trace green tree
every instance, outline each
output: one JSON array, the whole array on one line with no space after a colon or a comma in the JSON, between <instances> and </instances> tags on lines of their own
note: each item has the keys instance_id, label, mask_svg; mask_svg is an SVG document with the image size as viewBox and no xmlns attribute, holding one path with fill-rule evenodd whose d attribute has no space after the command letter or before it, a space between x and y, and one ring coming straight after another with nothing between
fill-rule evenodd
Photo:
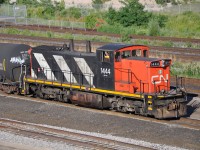
<instances>
[{"instance_id":1,"label":"green tree","mask_svg":"<svg viewBox=\"0 0 200 150\"><path fill-rule=\"evenodd\" d=\"M95 4L103 4L102 0L92 0L92 3Z\"/></svg>"},{"instance_id":2,"label":"green tree","mask_svg":"<svg viewBox=\"0 0 200 150\"><path fill-rule=\"evenodd\" d=\"M92 0L92 5L94 9L100 10L102 8L102 4L103 4L102 0Z\"/></svg>"},{"instance_id":3,"label":"green tree","mask_svg":"<svg viewBox=\"0 0 200 150\"><path fill-rule=\"evenodd\" d=\"M68 14L69 16L67 17L72 17L77 19L81 17L81 9L73 7L72 7L68 9Z\"/></svg>"},{"instance_id":4,"label":"green tree","mask_svg":"<svg viewBox=\"0 0 200 150\"><path fill-rule=\"evenodd\" d=\"M39 4L40 3L36 0L17 0L16 3L18 4L22 4L32 6L34 5L35 6Z\"/></svg>"},{"instance_id":5,"label":"green tree","mask_svg":"<svg viewBox=\"0 0 200 150\"><path fill-rule=\"evenodd\" d=\"M107 16L107 20L108 24L113 25L114 25L115 22L118 22L117 13L117 11L111 7L110 7L106 16Z\"/></svg>"},{"instance_id":6,"label":"green tree","mask_svg":"<svg viewBox=\"0 0 200 150\"><path fill-rule=\"evenodd\" d=\"M59 2L55 1L54 4L55 2L55 6L57 11L61 11L65 10L65 2L66 1L62 0Z\"/></svg>"},{"instance_id":7,"label":"green tree","mask_svg":"<svg viewBox=\"0 0 200 150\"><path fill-rule=\"evenodd\" d=\"M5 4L9 3L9 0L0 0L0 4L6 3Z\"/></svg>"},{"instance_id":8,"label":"green tree","mask_svg":"<svg viewBox=\"0 0 200 150\"><path fill-rule=\"evenodd\" d=\"M156 3L159 4L163 5L167 3L167 0L156 0Z\"/></svg>"},{"instance_id":9,"label":"green tree","mask_svg":"<svg viewBox=\"0 0 200 150\"><path fill-rule=\"evenodd\" d=\"M152 15L151 13L144 11L144 6L137 1L139 0L122 0L124 1L120 1L123 5L124 3L124 7L123 7L118 11L114 11L113 9L109 9L108 13L107 14L108 19L110 19L110 23L116 22L121 24L125 27L131 26L134 25L140 26L143 25L147 25L149 21L149 19Z\"/></svg>"},{"instance_id":10,"label":"green tree","mask_svg":"<svg viewBox=\"0 0 200 150\"><path fill-rule=\"evenodd\" d=\"M43 8L44 6L44 17L46 18L50 18L55 16L55 13L56 9L53 4L51 0L40 0L40 4Z\"/></svg>"},{"instance_id":11,"label":"green tree","mask_svg":"<svg viewBox=\"0 0 200 150\"><path fill-rule=\"evenodd\" d=\"M92 0L92 3L95 4L102 4L108 1L111 1L109 0Z\"/></svg>"}]
</instances>

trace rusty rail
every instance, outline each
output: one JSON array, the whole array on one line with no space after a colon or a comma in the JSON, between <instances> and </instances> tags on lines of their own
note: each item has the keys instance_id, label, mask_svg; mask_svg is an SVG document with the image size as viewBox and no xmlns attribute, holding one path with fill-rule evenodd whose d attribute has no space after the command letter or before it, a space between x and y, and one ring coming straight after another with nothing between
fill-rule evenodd
<instances>
[{"instance_id":1,"label":"rusty rail","mask_svg":"<svg viewBox=\"0 0 200 150\"><path fill-rule=\"evenodd\" d=\"M75 28L72 30L71 28L55 27L57 26L52 27L41 25L40 26L36 25L20 25L8 24L7 27L5 23L5 27L11 28L26 29L31 30L35 30L50 31L63 33L66 32L76 34L93 35L106 36L119 38L122 36L119 34L108 33L102 32L98 32L97 30L93 29L85 29ZM183 38L169 37L154 36L138 35L130 35L130 38L135 39L155 40L162 41L166 41L188 43L188 42L193 43L199 44L200 43L200 39Z\"/></svg>"}]
</instances>

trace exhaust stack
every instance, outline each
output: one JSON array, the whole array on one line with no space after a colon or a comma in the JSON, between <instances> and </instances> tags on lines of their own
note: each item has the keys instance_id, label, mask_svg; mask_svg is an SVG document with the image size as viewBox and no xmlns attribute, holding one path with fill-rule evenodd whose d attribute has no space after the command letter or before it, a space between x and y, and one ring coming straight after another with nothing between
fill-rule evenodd
<instances>
[{"instance_id":1,"label":"exhaust stack","mask_svg":"<svg viewBox=\"0 0 200 150\"><path fill-rule=\"evenodd\" d=\"M91 49L91 42L90 41L86 41L86 52L91 53L92 52Z\"/></svg>"},{"instance_id":2,"label":"exhaust stack","mask_svg":"<svg viewBox=\"0 0 200 150\"><path fill-rule=\"evenodd\" d=\"M70 51L74 51L74 40L72 39L70 39L69 43L69 47Z\"/></svg>"}]
</instances>

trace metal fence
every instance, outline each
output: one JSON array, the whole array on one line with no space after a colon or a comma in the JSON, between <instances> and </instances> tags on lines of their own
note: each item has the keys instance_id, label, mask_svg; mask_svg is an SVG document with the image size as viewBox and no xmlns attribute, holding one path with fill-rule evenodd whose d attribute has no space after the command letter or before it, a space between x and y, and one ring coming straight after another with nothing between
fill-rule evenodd
<instances>
[{"instance_id":1,"label":"metal fence","mask_svg":"<svg viewBox=\"0 0 200 150\"><path fill-rule=\"evenodd\" d=\"M200 12L200 0L199 2L193 3L183 4L175 5L171 5L170 3L164 6L156 4L150 4L146 3L144 4L145 8L145 10L152 12L161 12L178 13L182 13L187 11ZM74 7L76 8L80 8L85 14L89 14L90 12L89 10L93 9L99 11L106 11L111 7L112 7L117 10L124 6L123 5L118 3L119 4L111 3L109 4L66 4L66 8Z\"/></svg>"},{"instance_id":2,"label":"metal fence","mask_svg":"<svg viewBox=\"0 0 200 150\"><path fill-rule=\"evenodd\" d=\"M0 5L0 16L3 17L23 17L23 18L27 17L27 10L25 5L7 5L4 4Z\"/></svg>"},{"instance_id":3,"label":"metal fence","mask_svg":"<svg viewBox=\"0 0 200 150\"><path fill-rule=\"evenodd\" d=\"M184 12L190 11L195 12L200 12L200 3L192 3L188 4L184 4L186 5L181 4L177 5L173 5L169 7L165 6L167 7L162 7L160 11L163 12L167 12L173 14L180 14Z\"/></svg>"},{"instance_id":4,"label":"metal fence","mask_svg":"<svg viewBox=\"0 0 200 150\"><path fill-rule=\"evenodd\" d=\"M35 25L39 27L42 26L48 26L49 28L54 27L58 27L62 29L62 28L81 29L86 30L86 26L85 22L73 22L69 21L55 20L48 20L36 18L25 18L16 17L12 18L5 18L2 20L1 21L4 25L8 24L21 25Z\"/></svg>"},{"instance_id":5,"label":"metal fence","mask_svg":"<svg viewBox=\"0 0 200 150\"><path fill-rule=\"evenodd\" d=\"M93 3L89 4L84 4L78 3L80 4L66 4L65 7L67 8L76 7L74 8L86 9L84 10L89 9L94 9L104 11L108 10L108 9L114 5L110 4L91 4Z\"/></svg>"},{"instance_id":6,"label":"metal fence","mask_svg":"<svg viewBox=\"0 0 200 150\"><path fill-rule=\"evenodd\" d=\"M183 4L173 5L169 4L164 6L158 5L145 5L145 10L152 12L164 12L172 14L180 14L184 12L190 11L195 12L200 12L200 3L190 3L188 4Z\"/></svg>"},{"instance_id":7,"label":"metal fence","mask_svg":"<svg viewBox=\"0 0 200 150\"><path fill-rule=\"evenodd\" d=\"M37 25L38 27L41 26L49 26L49 28L53 27L68 28L74 29L77 28L81 29L86 30L86 27L85 22L76 22L57 20L50 20L35 18L27 18L27 10L25 5L0 5L0 19L1 25L4 24L4 25L8 24L21 25Z\"/></svg>"}]
</instances>

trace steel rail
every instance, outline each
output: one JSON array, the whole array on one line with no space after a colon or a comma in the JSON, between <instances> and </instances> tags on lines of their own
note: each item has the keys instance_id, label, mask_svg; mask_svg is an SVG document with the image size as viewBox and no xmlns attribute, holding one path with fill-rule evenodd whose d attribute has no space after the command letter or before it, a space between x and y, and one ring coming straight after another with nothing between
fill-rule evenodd
<instances>
[{"instance_id":1,"label":"steel rail","mask_svg":"<svg viewBox=\"0 0 200 150\"><path fill-rule=\"evenodd\" d=\"M48 31L50 30L54 32L58 32L62 33L64 32L77 33L86 35L92 35L107 36L119 38L122 36L119 34L107 33L103 32L99 32L96 30L87 29L75 28L74 29L54 26L55 27L51 27L43 25L18 25L10 24L12 23L6 24L4 22L4 27L13 28L23 29L36 30ZM130 35L130 38L133 39L140 39L151 40L166 41L186 43L190 42L191 43L195 43L199 44L200 43L200 39L183 38L171 37L152 36L141 35Z\"/></svg>"},{"instance_id":2,"label":"steel rail","mask_svg":"<svg viewBox=\"0 0 200 150\"><path fill-rule=\"evenodd\" d=\"M51 45L57 45L61 46L65 43L67 43L70 41L67 39L55 38L37 37L26 36L20 35L4 34L0 33L0 39L6 41L4 40L15 41L26 42L41 43ZM200 49L188 48L180 48L174 47L170 48L159 46L150 46L151 51L154 53L170 54L177 55L184 55L190 57L199 57L200 60ZM107 44L106 42L93 42L93 46L95 47L100 46ZM85 47L85 41L77 40L76 39L76 43L77 45Z\"/></svg>"},{"instance_id":3,"label":"steel rail","mask_svg":"<svg viewBox=\"0 0 200 150\"><path fill-rule=\"evenodd\" d=\"M27 136L31 138L33 137L42 138L42 139L47 138L48 140L55 141L63 142L70 145L77 146L84 148L99 149L111 150L115 150L122 149L120 150L133 149L143 149L148 150L153 148L151 148L146 147L142 146L123 142L104 138L80 133L53 128L48 127L35 124L28 123L11 120L4 119L0 118L0 126L1 126L0 130L7 131L11 131L16 133L19 134Z\"/></svg>"}]
</instances>

